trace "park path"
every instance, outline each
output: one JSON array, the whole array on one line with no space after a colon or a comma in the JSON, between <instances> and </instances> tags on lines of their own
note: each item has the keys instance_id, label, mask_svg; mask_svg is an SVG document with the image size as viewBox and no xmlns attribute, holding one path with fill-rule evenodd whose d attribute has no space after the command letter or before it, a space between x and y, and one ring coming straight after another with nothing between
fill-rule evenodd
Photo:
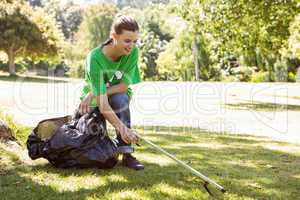
<instances>
[{"instance_id":1,"label":"park path","mask_svg":"<svg viewBox=\"0 0 300 200\"><path fill-rule=\"evenodd\" d=\"M300 85L296 83L262 83L258 84L250 83L230 83L208 82L195 83L193 82L145 82L134 86L134 95L131 103L132 125L149 126L165 126L172 127L176 126L195 127L215 132L221 133L228 132L234 134L243 134L259 136L266 136L275 139L300 144L300 109L290 110L285 109L264 111L231 109L224 105L226 104L249 103L254 102L264 102L275 103L285 105L287 104L300 106ZM32 126L36 125L42 119L72 114L79 102L80 91L82 86L82 81L78 80L74 80L65 82L48 83L25 82L21 81L0 81L0 106L7 112L13 115L16 120L21 123Z\"/></svg>"}]
</instances>

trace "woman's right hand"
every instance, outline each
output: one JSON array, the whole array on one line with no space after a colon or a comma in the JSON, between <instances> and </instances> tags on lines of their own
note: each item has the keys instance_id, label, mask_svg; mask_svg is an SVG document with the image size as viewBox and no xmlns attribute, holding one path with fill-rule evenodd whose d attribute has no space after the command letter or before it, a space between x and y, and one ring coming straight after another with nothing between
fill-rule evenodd
<instances>
[{"instance_id":1,"label":"woman's right hand","mask_svg":"<svg viewBox=\"0 0 300 200\"><path fill-rule=\"evenodd\" d=\"M81 102L79 106L79 113L82 115L87 113L91 111L91 109L90 104L94 96L91 92L90 92Z\"/></svg>"},{"instance_id":2,"label":"woman's right hand","mask_svg":"<svg viewBox=\"0 0 300 200\"><path fill-rule=\"evenodd\" d=\"M128 127L125 126L119 130L122 140L128 144L134 144L138 143L139 139L137 135L135 134L133 130L128 128Z\"/></svg>"}]
</instances>

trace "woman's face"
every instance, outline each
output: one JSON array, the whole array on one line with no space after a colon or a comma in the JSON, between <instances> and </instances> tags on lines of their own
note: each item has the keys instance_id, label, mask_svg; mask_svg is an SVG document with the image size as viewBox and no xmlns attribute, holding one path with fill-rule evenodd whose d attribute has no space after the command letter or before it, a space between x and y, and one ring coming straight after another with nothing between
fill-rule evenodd
<instances>
[{"instance_id":1,"label":"woman's face","mask_svg":"<svg viewBox=\"0 0 300 200\"><path fill-rule=\"evenodd\" d=\"M120 53L120 54L125 55L129 55L131 51L136 44L138 39L139 35L138 31L132 32L134 31L131 31L123 30L121 34L114 34L116 41L116 46Z\"/></svg>"}]
</instances>

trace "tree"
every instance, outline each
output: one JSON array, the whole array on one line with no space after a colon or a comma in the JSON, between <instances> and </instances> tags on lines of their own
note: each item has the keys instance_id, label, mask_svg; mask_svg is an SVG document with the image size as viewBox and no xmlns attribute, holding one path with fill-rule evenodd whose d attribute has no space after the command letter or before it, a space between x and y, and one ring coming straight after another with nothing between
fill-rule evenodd
<instances>
[{"instance_id":1,"label":"tree","mask_svg":"<svg viewBox=\"0 0 300 200\"><path fill-rule=\"evenodd\" d=\"M0 5L0 50L2 50L8 55L9 69L10 75L15 75L15 60L17 56L30 57L42 57L53 58L57 56L59 52L62 39L62 35L57 27L54 19L44 13L42 9L38 8L34 10L27 4L23 1L10 0L12 1L6 1Z\"/></svg>"},{"instance_id":2,"label":"tree","mask_svg":"<svg viewBox=\"0 0 300 200\"><path fill-rule=\"evenodd\" d=\"M94 5L87 8L84 15L83 20L79 28L78 34L80 38L81 41L77 41L81 43L83 43L81 44L89 49L90 49L94 48L106 40L109 36L111 26L115 16L117 13L117 8L113 6L110 4L97 4L99 5Z\"/></svg>"},{"instance_id":3,"label":"tree","mask_svg":"<svg viewBox=\"0 0 300 200\"><path fill-rule=\"evenodd\" d=\"M141 68L145 79L149 79L153 80L158 78L158 71L156 61L160 53L164 51L166 45L173 37L172 26L171 28L167 22L171 17L173 20L173 16L170 16L165 6L159 5L152 5L143 10L131 8L122 9L121 13L133 16L138 21L140 28L141 35L140 44L140 54L142 63Z\"/></svg>"},{"instance_id":4,"label":"tree","mask_svg":"<svg viewBox=\"0 0 300 200\"><path fill-rule=\"evenodd\" d=\"M80 25L82 21L83 15L82 17L83 10L80 6L73 3L73 1L69 1L65 4L62 6L59 0L42 0L42 2L41 6L46 10L48 14L54 16L64 35L66 39L70 39L72 42L75 32L77 32Z\"/></svg>"},{"instance_id":5,"label":"tree","mask_svg":"<svg viewBox=\"0 0 300 200\"><path fill-rule=\"evenodd\" d=\"M166 46L167 42L164 40L160 40L158 36L153 32L148 32L146 35L142 36L143 40L140 46L141 52L142 62L146 65L142 69L144 72L144 78L149 79L156 79L158 74L157 66L156 61L160 53L164 51L164 47Z\"/></svg>"},{"instance_id":6,"label":"tree","mask_svg":"<svg viewBox=\"0 0 300 200\"><path fill-rule=\"evenodd\" d=\"M299 11L296 0L289 0L285 1L279 0L267 0L263 1L259 0L242 0L238 1L234 0L185 0L178 7L177 11L189 24L195 37L199 36L203 37L208 44L207 51L212 61L212 65L215 63L222 63L223 68L227 67L226 63L231 63L226 61L226 58L230 58L239 59L239 62L248 66L257 66L263 70L274 71L273 66L276 60L280 58L280 50L285 46L290 34L288 28L290 23Z\"/></svg>"},{"instance_id":7,"label":"tree","mask_svg":"<svg viewBox=\"0 0 300 200\"><path fill-rule=\"evenodd\" d=\"M289 50L292 57L297 58L300 60L300 14L298 14L295 18L293 22L291 23L290 30L290 34L291 34L288 41L288 50Z\"/></svg>"},{"instance_id":8,"label":"tree","mask_svg":"<svg viewBox=\"0 0 300 200\"><path fill-rule=\"evenodd\" d=\"M190 36L189 32L184 31L180 31L166 46L165 51L161 52L156 62L158 67L159 80L163 80L174 81L180 80L181 81L192 80L193 76L195 78L192 52L190 46L192 43L192 39Z\"/></svg>"},{"instance_id":9,"label":"tree","mask_svg":"<svg viewBox=\"0 0 300 200\"><path fill-rule=\"evenodd\" d=\"M89 51L97 46L106 40L109 36L111 26L114 18L117 12L117 8L111 4L99 4L86 7L83 11L83 18L78 30L74 35L72 42L68 42L64 47L64 54L68 65L71 66L70 72L72 76L79 77L84 77L84 63L83 61Z\"/></svg>"},{"instance_id":10,"label":"tree","mask_svg":"<svg viewBox=\"0 0 300 200\"><path fill-rule=\"evenodd\" d=\"M61 11L61 15L60 19L61 25L62 30L66 39L71 39L69 40L73 41L75 33L77 32L82 21L83 17L83 9L71 2L70 2L63 7Z\"/></svg>"}]
</instances>

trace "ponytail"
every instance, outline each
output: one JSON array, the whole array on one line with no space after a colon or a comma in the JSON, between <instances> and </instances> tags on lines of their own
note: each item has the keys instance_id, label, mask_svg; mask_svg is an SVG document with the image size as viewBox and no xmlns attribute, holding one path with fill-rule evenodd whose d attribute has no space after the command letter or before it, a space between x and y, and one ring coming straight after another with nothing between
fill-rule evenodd
<instances>
[{"instance_id":1,"label":"ponytail","mask_svg":"<svg viewBox=\"0 0 300 200\"><path fill-rule=\"evenodd\" d=\"M110 38L108 39L100 45L101 47L101 48L111 43L113 40L114 39Z\"/></svg>"},{"instance_id":2,"label":"ponytail","mask_svg":"<svg viewBox=\"0 0 300 200\"><path fill-rule=\"evenodd\" d=\"M129 16L122 15L118 15L115 19L111 27L111 31L113 31L117 34L122 34L123 30L133 31L138 31L139 29L138 23L137 23L135 19ZM114 41L112 40L114 39L110 38L105 41L105 42L101 44L101 48L106 45L107 45Z\"/></svg>"}]
</instances>

